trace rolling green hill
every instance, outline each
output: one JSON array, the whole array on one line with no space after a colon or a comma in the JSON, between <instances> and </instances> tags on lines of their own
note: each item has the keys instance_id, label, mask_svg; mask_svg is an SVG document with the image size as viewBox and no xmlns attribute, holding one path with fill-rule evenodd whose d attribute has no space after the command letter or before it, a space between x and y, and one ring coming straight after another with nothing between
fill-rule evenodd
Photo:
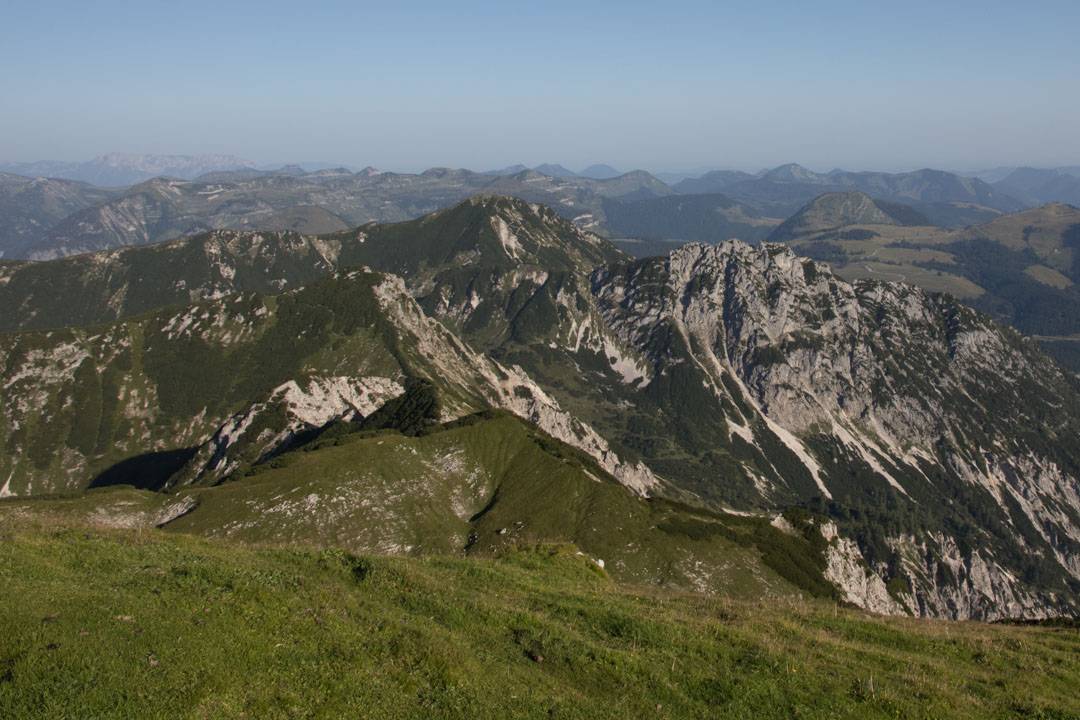
<instances>
[{"instance_id":1,"label":"rolling green hill","mask_svg":"<svg viewBox=\"0 0 1080 720\"><path fill-rule=\"evenodd\" d=\"M571 543L598 560L620 581L750 598L787 596L802 592L832 598L837 591L823 575L829 546L811 521L794 516L805 532L790 532L771 524L768 516L749 517L716 513L659 500L648 501L623 487L587 456L505 412L486 412L410 435L391 430L373 431L348 423L336 425L306 443L256 463L219 484L182 487L170 493L137 490L127 485L94 489L87 493L0 502L0 518L34 517L48 522L89 524L107 527L155 529L247 542L339 547L354 553L492 555L524 543Z\"/></svg>"}]
</instances>

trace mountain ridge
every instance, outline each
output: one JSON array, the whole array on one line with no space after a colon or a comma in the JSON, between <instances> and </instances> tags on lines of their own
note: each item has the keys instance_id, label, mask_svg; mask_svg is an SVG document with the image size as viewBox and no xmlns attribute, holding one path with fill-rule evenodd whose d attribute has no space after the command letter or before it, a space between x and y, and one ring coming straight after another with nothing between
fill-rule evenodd
<instances>
[{"instance_id":1,"label":"mountain ridge","mask_svg":"<svg viewBox=\"0 0 1080 720\"><path fill-rule=\"evenodd\" d=\"M44 221L25 233L12 248L1 248L7 256L41 260L124 245L151 243L215 229L274 230L297 224L288 218L306 219L322 228L339 220L350 227L369 222L395 222L411 219L453 205L475 194L512 195L554 207L563 215L589 230L601 230L604 225L603 201L610 199L640 199L672 194L671 189L647 173L636 171L602 180L579 177L556 178L527 169L512 175L492 175L451 168L432 168L417 175L364 171L355 174L343 169L309 172L265 172L249 170L214 173L195 181L155 178L74 208L70 214ZM311 219L313 207L319 207L323 218Z\"/></svg>"},{"instance_id":2,"label":"mountain ridge","mask_svg":"<svg viewBox=\"0 0 1080 720\"><path fill-rule=\"evenodd\" d=\"M43 176L80 181L107 187L132 185L156 177L172 177L189 180L209 172L255 167L252 162L230 155L165 155L122 153L109 153L85 162L59 162L1 163L0 169L22 175Z\"/></svg>"},{"instance_id":3,"label":"mountain ridge","mask_svg":"<svg viewBox=\"0 0 1080 720\"><path fill-rule=\"evenodd\" d=\"M807 226L794 233L775 234L774 238L789 244L798 252L829 263L848 280L870 278L907 281L933 291L947 292L1025 334L1036 337L1055 358L1074 373L1080 371L1079 337L1080 289L1080 266L1075 265L1080 241L1080 210L1067 204L1055 203L997 217L987 222L954 229L857 222L832 227L830 222L818 227Z\"/></svg>"},{"instance_id":4,"label":"mountain ridge","mask_svg":"<svg viewBox=\"0 0 1080 720\"><path fill-rule=\"evenodd\" d=\"M1027 341L953 300L903 285L874 282L846 283L824 267L773 244L688 245L662 258L634 260L550 210L518 199L477 198L417 221L382 227L372 225L320 239L325 254L312 255L312 240L286 235L263 238L294 243L307 264L281 263L304 288L258 300L242 293L249 282L273 283L257 262L244 272L215 272L227 285L196 285L183 290L222 296L210 303L252 303L241 317L253 317L259 307L329 294L310 307L350 308L357 302L334 299L351 273L396 272L386 323L412 339L399 347L420 349L417 363L462 353L474 371L426 371L429 379L475 377L447 395L450 407L470 395L501 404L605 462L627 487L720 510L767 512L802 506L832 519L880 584L897 590L879 605L926 615L984 619L1069 613L1080 570L1075 564L1080 540L1074 426L1080 414L1077 385ZM319 423L293 424L303 396L313 397L350 376L363 353L340 351L357 341L348 335L332 342L313 336L304 342L319 358L313 384L290 369L202 422L206 457L218 457L222 438L243 438L233 452L266 455L260 433L294 435ZM119 347L95 329L70 348L69 334L14 333L5 367L21 398L33 388L65 393L86 343ZM176 331L245 336L252 321L218 320L222 311L164 309L151 316L155 338ZM19 288L19 273L118 262L117 258L155 255L162 248L136 248L103 255L16 266L3 288ZM34 427L32 408L52 406L25 396L17 428ZM213 236L162 246L171 253L189 243L203 258ZM176 302L176 286L158 279L161 303ZM86 296L107 309L115 290ZM238 258L255 238L239 233ZM301 395L291 402L286 384L291 375ZM360 370L359 375L394 378L394 373ZM22 290L12 289L5 306L16 305ZM373 271L341 270L351 264L369 265ZM34 458L62 457L38 447ZM24 492L24 480L4 490Z\"/></svg>"},{"instance_id":5,"label":"mountain ridge","mask_svg":"<svg viewBox=\"0 0 1080 720\"><path fill-rule=\"evenodd\" d=\"M1039 169L1033 168L1016 168L1006 176L994 183L994 187L999 188L1004 192L1011 194L1033 205L1039 205L1051 202L1062 202L1074 205L1080 205L1080 169L1076 168Z\"/></svg>"},{"instance_id":6,"label":"mountain ridge","mask_svg":"<svg viewBox=\"0 0 1080 720\"><path fill-rule=\"evenodd\" d=\"M737 200L753 204L760 212L776 217L788 217L815 197L825 192L861 191L875 199L910 205L926 216L935 224L953 226L965 224L971 212L961 212L957 205L973 205L984 209L982 217L987 213L1012 212L1024 209L1024 203L1001 192L997 187L978 179L930 169L902 173L858 172L835 170L826 174L816 173L796 164L788 164L753 175L731 171L713 172L695 180L685 180L675 187L680 192L722 192Z\"/></svg>"}]
</instances>

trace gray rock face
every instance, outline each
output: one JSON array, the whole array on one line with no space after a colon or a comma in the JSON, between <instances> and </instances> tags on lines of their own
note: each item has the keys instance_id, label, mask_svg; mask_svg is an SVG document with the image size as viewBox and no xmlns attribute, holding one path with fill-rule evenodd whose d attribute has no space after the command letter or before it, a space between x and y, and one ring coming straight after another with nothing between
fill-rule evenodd
<instances>
[{"instance_id":1,"label":"gray rock face","mask_svg":"<svg viewBox=\"0 0 1080 720\"><path fill-rule=\"evenodd\" d=\"M893 557L875 560L910 581L919 611L937 615L989 618L1012 614L1035 615L1056 612L1062 599L1072 604L1068 583L1077 581L1077 549L1080 545L1080 497L1077 477L1061 468L1076 467L1077 451L1069 435L1075 423L1076 388L1069 378L1024 340L950 299L898 284L844 283L823 267L772 244L756 248L732 241L719 246L687 245L666 258L596 271L592 288L605 323L623 344L645 352L654 379L689 365L700 379L701 390L721 403L731 431L775 463L777 453L766 440L766 429L786 446L813 479L822 500L840 514L864 515L882 498L911 514L914 539L879 527L879 541L893 544ZM757 483L763 504L812 493L791 485L791 473L779 473L780 481ZM1026 573L1048 572L1057 576L1056 591L1033 593L1020 578L1025 556L1037 558ZM944 529L962 526L963 539Z\"/></svg>"},{"instance_id":2,"label":"gray rock face","mask_svg":"<svg viewBox=\"0 0 1080 720\"><path fill-rule=\"evenodd\" d=\"M905 614L913 611L911 596L901 598L903 602L891 596L884 581L868 567L862 554L855 542L840 535L835 523L827 522L819 529L829 545L826 552L827 565L824 576L837 587L845 601L872 612L887 615Z\"/></svg>"},{"instance_id":3,"label":"gray rock face","mask_svg":"<svg viewBox=\"0 0 1080 720\"><path fill-rule=\"evenodd\" d=\"M368 416L388 401L404 393L405 388L395 380L379 376L353 377L311 377L302 385L295 380L290 380L274 389L266 400L254 403L248 408L230 417L209 439L198 447L194 456L180 473L169 480L172 485L218 482L239 468L243 462L255 463L284 448L304 432L317 430L336 420L349 421Z\"/></svg>"}]
</instances>

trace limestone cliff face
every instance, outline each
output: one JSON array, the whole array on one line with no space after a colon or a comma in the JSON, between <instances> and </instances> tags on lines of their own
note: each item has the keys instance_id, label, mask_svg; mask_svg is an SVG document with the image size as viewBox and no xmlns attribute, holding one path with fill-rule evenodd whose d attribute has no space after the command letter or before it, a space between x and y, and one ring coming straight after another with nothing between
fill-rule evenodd
<instances>
[{"instance_id":1,"label":"limestone cliff face","mask_svg":"<svg viewBox=\"0 0 1080 720\"><path fill-rule=\"evenodd\" d=\"M663 376L681 366L694 367L704 393L713 394L722 405L732 433L771 456L763 427L779 438L811 475L822 500L839 514L867 516L866 507L885 498L911 521L896 525L897 530L918 528L916 540L879 528L879 541L893 545L892 557L876 559L910 581L919 612L974 618L1052 612L1076 580L1080 529L1080 487L1075 470L1080 453L1070 436L1076 423L1076 385L1026 340L951 300L900 284L846 283L821 266L774 245L753 248L737 241L715 246L689 245L666 257L595 271L592 290L605 321L622 343L646 353L651 377ZM1021 578L1024 554L1038 558L1026 573L1048 572L1059 576L1058 590L1034 596ZM778 500L785 473L778 482L759 484L762 501ZM961 527L962 539L946 530Z\"/></svg>"},{"instance_id":2,"label":"limestone cliff face","mask_svg":"<svg viewBox=\"0 0 1080 720\"><path fill-rule=\"evenodd\" d=\"M407 330L412 336L411 345L424 355L441 376L461 378L462 388L471 388L492 406L505 409L533 423L552 436L587 453L603 468L639 494L646 495L659 484L659 480L644 463L622 460L592 427L567 412L519 366L508 367L475 351L438 321L428 317L408 293L405 283L397 276L387 276L376 292L383 309L399 329Z\"/></svg>"},{"instance_id":3,"label":"limestone cliff face","mask_svg":"<svg viewBox=\"0 0 1080 720\"><path fill-rule=\"evenodd\" d=\"M354 421L370 415L389 401L405 393L405 388L395 379L375 376L357 377L353 376L323 377L308 377L302 385L295 380L289 380L271 391L268 397L229 417L210 438L201 444L182 470L169 479L168 484L173 486L197 483L214 483L222 480L246 464L254 464L282 451L305 433L319 430L334 421Z\"/></svg>"}]
</instances>

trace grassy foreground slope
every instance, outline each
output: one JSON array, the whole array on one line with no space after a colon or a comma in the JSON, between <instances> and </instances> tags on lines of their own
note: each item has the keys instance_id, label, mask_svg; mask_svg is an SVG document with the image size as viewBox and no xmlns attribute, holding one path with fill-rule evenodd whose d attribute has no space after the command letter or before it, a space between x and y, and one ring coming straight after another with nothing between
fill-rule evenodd
<instances>
[{"instance_id":1,"label":"grassy foreground slope","mask_svg":"<svg viewBox=\"0 0 1080 720\"><path fill-rule=\"evenodd\" d=\"M590 458L505 412L488 411L435 427L415 437L388 430L355 432L341 424L313 441L266 461L219 485L185 487L172 494L117 486L58 496L0 500L0 521L31 521L54 525L163 530L248 543L332 547L359 554L398 555L450 554L495 555L522 544L571 544L601 562L616 581L753 598L779 598L806 593L819 597L835 597L835 588L824 579L826 545L818 530L789 534L771 525L769 517L720 514L634 494L600 469Z\"/></svg>"},{"instance_id":2,"label":"grassy foreground slope","mask_svg":"<svg viewBox=\"0 0 1080 720\"><path fill-rule=\"evenodd\" d=\"M110 531L26 524L8 519L0 531L0 717L170 717L574 718L681 717L767 718L1080 717L1080 636L1075 629L1022 627L875 618L820 602L743 603L715 597L649 592L617 585L589 559L562 545L510 550L496 559L360 557L346 553L230 544L155 531Z\"/></svg>"}]
</instances>

